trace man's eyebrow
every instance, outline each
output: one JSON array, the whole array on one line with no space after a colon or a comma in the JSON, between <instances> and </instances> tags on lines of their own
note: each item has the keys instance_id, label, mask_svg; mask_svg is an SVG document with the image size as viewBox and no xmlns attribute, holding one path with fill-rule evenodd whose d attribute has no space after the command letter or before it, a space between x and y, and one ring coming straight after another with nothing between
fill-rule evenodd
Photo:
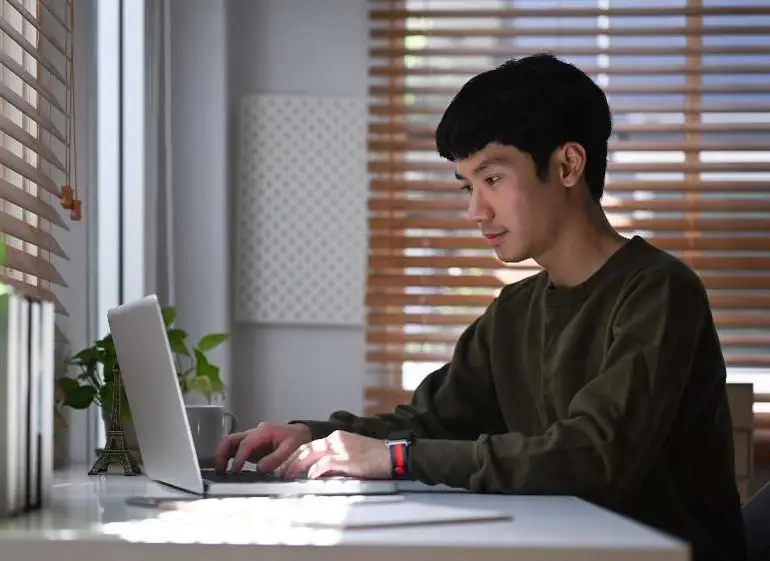
<instances>
[{"instance_id":1,"label":"man's eyebrow","mask_svg":"<svg viewBox=\"0 0 770 561\"><path fill-rule=\"evenodd\" d=\"M476 176L492 165L501 164L506 164L510 163L510 159L505 156L493 156L482 161L472 170L471 175ZM462 181L467 179L459 173L460 172L455 171L455 179Z\"/></svg>"}]
</instances>

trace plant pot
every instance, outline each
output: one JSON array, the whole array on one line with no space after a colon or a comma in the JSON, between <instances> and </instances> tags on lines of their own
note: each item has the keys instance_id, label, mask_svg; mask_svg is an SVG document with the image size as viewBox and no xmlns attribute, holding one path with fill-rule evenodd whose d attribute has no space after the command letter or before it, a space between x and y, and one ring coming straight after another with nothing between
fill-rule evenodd
<instances>
[{"instance_id":1,"label":"plant pot","mask_svg":"<svg viewBox=\"0 0 770 561\"><path fill-rule=\"evenodd\" d=\"M125 443L126 446L132 455L137 464L141 467L142 461L134 426L130 418L122 420ZM104 423L105 437L109 428L109 411L102 409L102 419Z\"/></svg>"}]
</instances>

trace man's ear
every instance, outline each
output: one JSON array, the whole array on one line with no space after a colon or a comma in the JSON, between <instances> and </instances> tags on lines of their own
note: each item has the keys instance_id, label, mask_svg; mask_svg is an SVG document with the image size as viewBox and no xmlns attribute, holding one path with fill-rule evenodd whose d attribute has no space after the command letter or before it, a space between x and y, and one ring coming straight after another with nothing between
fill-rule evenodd
<instances>
[{"instance_id":1,"label":"man's ear","mask_svg":"<svg viewBox=\"0 0 770 561\"><path fill-rule=\"evenodd\" d=\"M559 177L563 185L570 188L576 186L580 181L584 174L586 161L586 152L582 145L576 142L567 142L562 146L558 152L557 160Z\"/></svg>"}]
</instances>

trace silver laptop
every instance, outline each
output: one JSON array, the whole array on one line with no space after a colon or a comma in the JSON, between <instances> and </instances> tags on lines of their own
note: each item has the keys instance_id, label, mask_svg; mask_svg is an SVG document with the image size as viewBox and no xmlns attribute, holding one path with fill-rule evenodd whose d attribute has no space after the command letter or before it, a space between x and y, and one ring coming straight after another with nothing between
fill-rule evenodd
<instances>
[{"instance_id":1,"label":"silver laptop","mask_svg":"<svg viewBox=\"0 0 770 561\"><path fill-rule=\"evenodd\" d=\"M317 479L286 480L252 470L235 473L218 474L211 470L202 470L199 465L181 391L177 379L172 352L167 338L160 307L156 295L150 295L136 301L108 310L108 319L143 462L143 471L151 479L159 483L202 496L240 496L397 494L396 482L338 477Z\"/></svg>"}]
</instances>

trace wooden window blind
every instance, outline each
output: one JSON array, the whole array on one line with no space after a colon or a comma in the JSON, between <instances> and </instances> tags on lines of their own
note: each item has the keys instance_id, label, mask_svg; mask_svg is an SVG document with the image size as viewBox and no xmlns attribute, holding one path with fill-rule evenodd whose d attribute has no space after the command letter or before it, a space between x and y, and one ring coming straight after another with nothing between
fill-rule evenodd
<instances>
[{"instance_id":1,"label":"wooden window blind","mask_svg":"<svg viewBox=\"0 0 770 561\"><path fill-rule=\"evenodd\" d=\"M433 134L445 106L467 79L508 59L546 51L578 65L605 89L613 111L614 125L603 204L613 224L625 235L642 234L656 245L679 256L700 274L708 288L728 366L770 368L770 4L764 1L656 0L529 1L503 0L371 0L369 165L370 177L370 249L367 296L368 413L393 409L425 375L449 359L459 333L486 308L503 284L537 272L535 262L505 265L498 261L465 215L467 201L453 177L454 168L435 154Z\"/></svg>"},{"instance_id":2,"label":"wooden window blind","mask_svg":"<svg viewBox=\"0 0 770 561\"><path fill-rule=\"evenodd\" d=\"M2 76L0 87L0 231L6 247L6 262L0 270L0 280L33 297L55 302L58 313L67 314L53 291L53 285L67 286L55 265L56 259L68 259L56 238L57 232L68 227L57 210L61 187L70 182L72 167L71 149L73 133L72 126L73 81L71 73L72 41L71 30L72 0L0 0L0 69Z\"/></svg>"}]
</instances>

